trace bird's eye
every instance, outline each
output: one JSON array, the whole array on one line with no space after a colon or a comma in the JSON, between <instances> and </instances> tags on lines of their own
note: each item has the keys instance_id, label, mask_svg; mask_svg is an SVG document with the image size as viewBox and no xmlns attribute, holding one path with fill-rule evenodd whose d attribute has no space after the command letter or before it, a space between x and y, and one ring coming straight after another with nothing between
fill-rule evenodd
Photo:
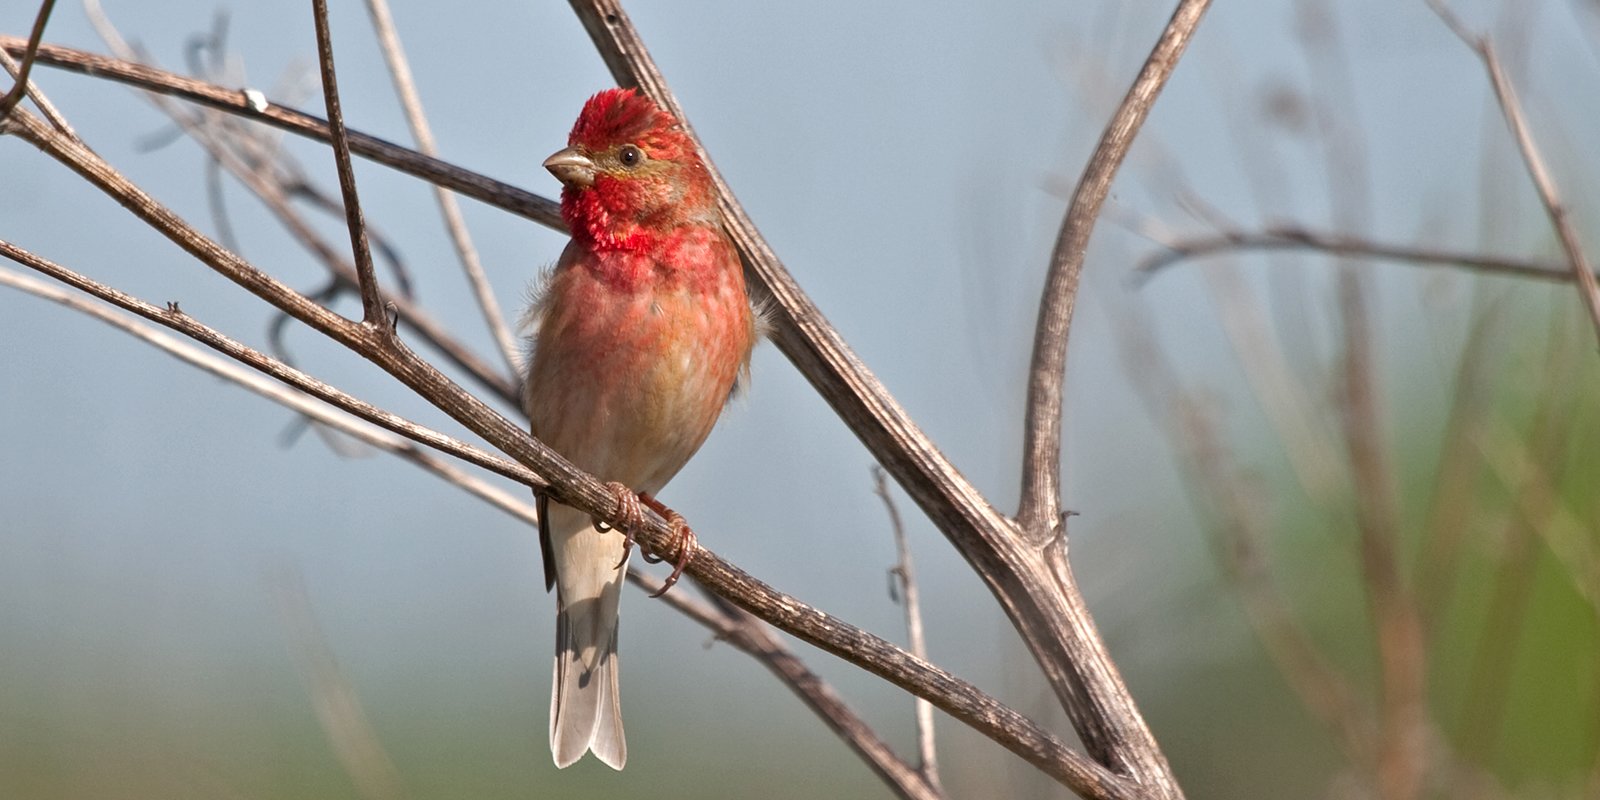
<instances>
[{"instance_id":1,"label":"bird's eye","mask_svg":"<svg viewBox=\"0 0 1600 800\"><path fill-rule=\"evenodd\" d=\"M645 160L644 155L640 149L633 145L624 145L618 152L618 158L620 163L625 167L631 168L637 166Z\"/></svg>"}]
</instances>

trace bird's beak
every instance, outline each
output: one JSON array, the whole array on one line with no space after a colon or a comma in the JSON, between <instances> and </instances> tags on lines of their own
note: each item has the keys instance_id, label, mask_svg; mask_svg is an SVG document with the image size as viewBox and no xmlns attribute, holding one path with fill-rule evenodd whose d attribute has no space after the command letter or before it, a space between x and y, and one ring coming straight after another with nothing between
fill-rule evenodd
<instances>
[{"instance_id":1,"label":"bird's beak","mask_svg":"<svg viewBox=\"0 0 1600 800\"><path fill-rule=\"evenodd\" d=\"M543 166L565 185L582 188L591 186L594 182L596 169L593 160L571 147L559 151L549 157L543 162Z\"/></svg>"}]
</instances>

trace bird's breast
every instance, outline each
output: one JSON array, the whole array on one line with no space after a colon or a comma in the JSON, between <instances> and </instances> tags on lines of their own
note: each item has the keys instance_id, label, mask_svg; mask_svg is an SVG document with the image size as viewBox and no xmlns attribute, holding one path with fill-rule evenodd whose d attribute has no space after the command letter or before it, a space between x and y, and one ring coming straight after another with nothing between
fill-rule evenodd
<instances>
[{"instance_id":1,"label":"bird's breast","mask_svg":"<svg viewBox=\"0 0 1600 800\"><path fill-rule=\"evenodd\" d=\"M580 467L604 479L620 481L642 491L656 491L686 462L708 435L728 397L750 348L750 312L741 277L736 268L688 280L645 280L624 288L602 270L561 269L553 280L538 333L525 398L534 433Z\"/></svg>"}]
</instances>

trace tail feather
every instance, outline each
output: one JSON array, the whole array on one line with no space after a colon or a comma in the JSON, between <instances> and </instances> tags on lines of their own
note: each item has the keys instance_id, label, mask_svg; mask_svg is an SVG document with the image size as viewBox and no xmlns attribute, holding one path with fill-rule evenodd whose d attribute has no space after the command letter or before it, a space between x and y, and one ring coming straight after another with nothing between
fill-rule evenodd
<instances>
[{"instance_id":1,"label":"tail feather","mask_svg":"<svg viewBox=\"0 0 1600 800\"><path fill-rule=\"evenodd\" d=\"M578 517L582 525L552 525L551 545L558 564L557 577L558 612L550 716L550 746L556 766L565 768L590 751L611 768L621 770L626 762L626 745L621 718L617 650L618 609L624 568L617 566L622 557L621 536L594 531L587 518L563 506L551 504L553 524L566 516Z\"/></svg>"},{"instance_id":2,"label":"tail feather","mask_svg":"<svg viewBox=\"0 0 1600 800\"><path fill-rule=\"evenodd\" d=\"M592 750L603 763L617 770L624 768L627 752L621 718L616 649L617 629L612 625L607 647L600 651L597 664L585 667L579 654L585 649L573 639L568 612L561 612L557 622L557 646L550 715L550 744L555 764L564 769Z\"/></svg>"}]
</instances>

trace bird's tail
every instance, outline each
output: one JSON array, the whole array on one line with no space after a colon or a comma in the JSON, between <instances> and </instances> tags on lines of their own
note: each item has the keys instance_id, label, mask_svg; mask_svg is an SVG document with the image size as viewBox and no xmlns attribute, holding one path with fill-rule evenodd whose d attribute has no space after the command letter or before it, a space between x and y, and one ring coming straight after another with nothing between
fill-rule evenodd
<instances>
[{"instance_id":1,"label":"bird's tail","mask_svg":"<svg viewBox=\"0 0 1600 800\"><path fill-rule=\"evenodd\" d=\"M558 614L556 629L557 638L550 715L550 745L556 766L565 768L590 751L611 768L621 770L627 758L620 707L617 648L618 608L625 567L617 567L622 557L621 535L614 533L603 534L593 529L588 517L575 510L551 503L551 550L557 564Z\"/></svg>"}]
</instances>

